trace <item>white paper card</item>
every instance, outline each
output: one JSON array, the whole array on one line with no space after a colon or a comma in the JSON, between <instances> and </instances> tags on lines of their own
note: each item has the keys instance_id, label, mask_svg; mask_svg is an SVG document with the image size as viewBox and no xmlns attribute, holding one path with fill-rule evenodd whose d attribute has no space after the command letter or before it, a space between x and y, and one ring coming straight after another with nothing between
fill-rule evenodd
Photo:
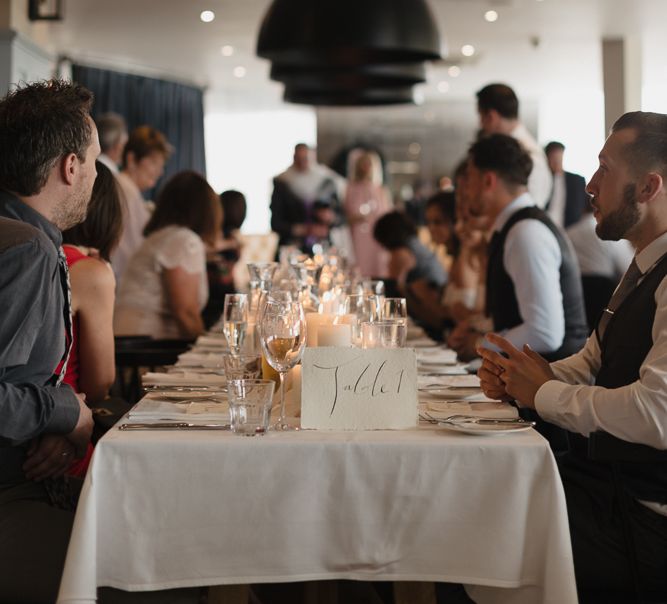
<instances>
[{"instance_id":1,"label":"white paper card","mask_svg":"<svg viewBox=\"0 0 667 604\"><path fill-rule=\"evenodd\" d=\"M369 349L321 347L305 349L302 362L302 400L301 427L308 429L352 430L388 429L402 429L415 427L417 423L417 375L415 353L409 349Z\"/></svg>"}]
</instances>

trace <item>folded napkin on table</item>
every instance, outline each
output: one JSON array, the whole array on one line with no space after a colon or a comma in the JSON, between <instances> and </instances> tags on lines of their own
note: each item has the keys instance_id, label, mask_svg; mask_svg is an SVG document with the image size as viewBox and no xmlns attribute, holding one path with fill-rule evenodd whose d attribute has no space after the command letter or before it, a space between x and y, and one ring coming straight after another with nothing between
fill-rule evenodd
<instances>
[{"instance_id":1,"label":"folded napkin on table","mask_svg":"<svg viewBox=\"0 0 667 604\"><path fill-rule=\"evenodd\" d=\"M202 335L198 337L195 343L195 347L203 346L204 347L228 348L227 341L223 333L218 334L214 334Z\"/></svg>"},{"instance_id":2,"label":"folded napkin on table","mask_svg":"<svg viewBox=\"0 0 667 604\"><path fill-rule=\"evenodd\" d=\"M435 347L433 348L421 348L416 351L416 356L418 364L424 366L430 366L451 365L457 363L457 354L454 350L441 348L442 347Z\"/></svg>"},{"instance_id":3,"label":"folded napkin on table","mask_svg":"<svg viewBox=\"0 0 667 604\"><path fill-rule=\"evenodd\" d=\"M201 386L226 386L226 380L224 376L209 373L205 374L187 371L166 373L156 373L148 372L142 376L142 382L144 386L153 385L184 386L188 385Z\"/></svg>"},{"instance_id":4,"label":"folded napkin on table","mask_svg":"<svg viewBox=\"0 0 667 604\"><path fill-rule=\"evenodd\" d=\"M494 401L487 399L483 395L477 400L480 402L470 401L435 402L431 401L423 404L422 409L425 409L428 414L437 419L441 419L460 414L477 417L494 418L518 418L518 413L517 409L507 403Z\"/></svg>"},{"instance_id":5,"label":"folded napkin on table","mask_svg":"<svg viewBox=\"0 0 667 604\"><path fill-rule=\"evenodd\" d=\"M179 355L176 366L183 366L216 367L221 367L223 362L222 356L222 352L201 352L189 351Z\"/></svg>"},{"instance_id":6,"label":"folded napkin on table","mask_svg":"<svg viewBox=\"0 0 667 604\"><path fill-rule=\"evenodd\" d=\"M454 375L432 376L418 376L418 385L422 387L427 384L437 387L456 389L477 389L481 388L479 376L467 374L465 375Z\"/></svg>"},{"instance_id":7,"label":"folded napkin on table","mask_svg":"<svg viewBox=\"0 0 667 604\"><path fill-rule=\"evenodd\" d=\"M129 419L140 421L157 421L161 420L190 422L194 420L201 421L216 421L229 422L228 404L224 403L202 402L177 403L149 398L143 398L128 414Z\"/></svg>"}]
</instances>

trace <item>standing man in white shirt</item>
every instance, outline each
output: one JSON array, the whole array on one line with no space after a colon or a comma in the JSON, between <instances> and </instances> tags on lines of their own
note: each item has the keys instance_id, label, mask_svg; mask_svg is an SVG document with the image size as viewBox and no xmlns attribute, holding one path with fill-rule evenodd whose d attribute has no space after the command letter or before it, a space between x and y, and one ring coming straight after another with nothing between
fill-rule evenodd
<instances>
[{"instance_id":1,"label":"standing man in white shirt","mask_svg":"<svg viewBox=\"0 0 667 604\"><path fill-rule=\"evenodd\" d=\"M105 164L114 175L119 174L119 167L122 162L124 148L128 140L128 133L125 121L119 114L113 112L109 112L101 115L97 118L96 123L99 135L101 148L102 152L98 158L98 160Z\"/></svg>"},{"instance_id":2,"label":"standing man in white shirt","mask_svg":"<svg viewBox=\"0 0 667 604\"><path fill-rule=\"evenodd\" d=\"M519 101L512 88L504 84L494 83L486 86L477 92L478 110L480 121L480 127L484 135L497 134L506 134L518 140L529 154L533 164L528 183L528 189L536 205L540 208L545 208L551 195L552 185L552 178L544 152L535 139L519 119Z\"/></svg>"},{"instance_id":3,"label":"standing man in white shirt","mask_svg":"<svg viewBox=\"0 0 667 604\"><path fill-rule=\"evenodd\" d=\"M563 166L563 159L565 147L561 142L553 141L547 144L544 150L547 158L549 168L553 177L553 187L547 208L547 212L556 225L562 228L567 228L578 221L588 206L588 197L585 190L585 179L581 175L564 171Z\"/></svg>"},{"instance_id":4,"label":"standing man in white shirt","mask_svg":"<svg viewBox=\"0 0 667 604\"><path fill-rule=\"evenodd\" d=\"M638 252L584 348L569 358L550 364L528 348L520 349L498 335L487 335L489 342L504 352L507 357L485 348L478 350L485 360L479 372L485 394L493 398L512 398L525 407L535 409L541 417L570 430L570 451L558 460L567 499L578 588L630 592L635 583L648 591L667 591L667 350L667 151L667 115L632 111L617 120L599 156L599 167L586 188L593 198L598 237L607 240L628 239ZM605 463L588 458L588 439L595 432L603 432L627 450L654 458L648 461ZM637 561L633 578L632 550Z\"/></svg>"}]
</instances>

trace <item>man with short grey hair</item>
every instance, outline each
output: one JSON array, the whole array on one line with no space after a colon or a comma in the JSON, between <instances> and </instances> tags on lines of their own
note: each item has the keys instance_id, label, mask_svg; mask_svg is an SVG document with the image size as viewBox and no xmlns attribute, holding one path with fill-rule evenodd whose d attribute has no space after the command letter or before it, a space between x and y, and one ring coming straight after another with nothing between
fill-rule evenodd
<instances>
[{"instance_id":1,"label":"man with short grey hair","mask_svg":"<svg viewBox=\"0 0 667 604\"><path fill-rule=\"evenodd\" d=\"M125 120L121 115L113 112L108 112L99 116L96 121L101 149L102 152L98 159L108 167L114 175L118 174L123 157L123 151L128 139L128 132Z\"/></svg>"}]
</instances>

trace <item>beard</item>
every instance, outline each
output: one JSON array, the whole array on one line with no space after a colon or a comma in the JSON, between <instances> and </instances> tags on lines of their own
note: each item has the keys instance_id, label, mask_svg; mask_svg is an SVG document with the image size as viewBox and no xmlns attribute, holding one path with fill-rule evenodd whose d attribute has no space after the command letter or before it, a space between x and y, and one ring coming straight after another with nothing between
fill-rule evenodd
<instances>
[{"instance_id":1,"label":"beard","mask_svg":"<svg viewBox=\"0 0 667 604\"><path fill-rule=\"evenodd\" d=\"M624 237L631 228L636 225L639 220L639 206L636 197L634 184L628 184L624 187L622 203L620 207L606 216L601 218L596 227L596 233L599 238L603 240L617 241Z\"/></svg>"},{"instance_id":2,"label":"beard","mask_svg":"<svg viewBox=\"0 0 667 604\"><path fill-rule=\"evenodd\" d=\"M54 223L59 230L63 231L73 227L85 220L87 213L88 204L91 196L91 192L85 191L77 191L68 199L63 201L60 205L55 208L52 218Z\"/></svg>"}]
</instances>

